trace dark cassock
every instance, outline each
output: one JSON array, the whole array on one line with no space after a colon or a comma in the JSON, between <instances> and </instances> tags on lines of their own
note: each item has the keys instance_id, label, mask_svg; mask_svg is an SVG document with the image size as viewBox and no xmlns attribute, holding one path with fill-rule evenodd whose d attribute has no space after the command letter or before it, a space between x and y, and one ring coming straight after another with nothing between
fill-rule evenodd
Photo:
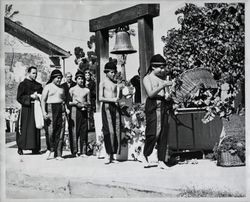
<instances>
[{"instance_id":1,"label":"dark cassock","mask_svg":"<svg viewBox=\"0 0 250 202\"><path fill-rule=\"evenodd\" d=\"M16 134L16 138L17 144L19 149L39 151L41 148L40 134L40 130L36 128L34 114L34 99L33 99L29 96L35 92L39 94L41 94L43 89L41 84L34 80L30 80L26 78L26 79L19 84L17 92L17 100L22 106L18 119L17 129Z\"/></svg>"}]
</instances>

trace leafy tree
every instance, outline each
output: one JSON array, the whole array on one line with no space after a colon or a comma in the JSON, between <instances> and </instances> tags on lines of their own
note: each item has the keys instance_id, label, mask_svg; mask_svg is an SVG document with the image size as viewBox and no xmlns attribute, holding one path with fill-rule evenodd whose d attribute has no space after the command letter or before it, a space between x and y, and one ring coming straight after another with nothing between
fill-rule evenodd
<instances>
[{"instance_id":1,"label":"leafy tree","mask_svg":"<svg viewBox=\"0 0 250 202\"><path fill-rule=\"evenodd\" d=\"M89 68L94 75L93 76L95 79L95 73L97 66L97 58L95 48L95 44L96 38L95 40L95 35L91 35L88 41L87 40L87 45L90 50L89 52L88 50L86 55L83 49L84 48L79 47L75 47L74 51L75 57L75 64L78 65L78 69L82 71L84 71ZM94 49L94 51L92 50L90 49Z\"/></svg>"},{"instance_id":2,"label":"leafy tree","mask_svg":"<svg viewBox=\"0 0 250 202\"><path fill-rule=\"evenodd\" d=\"M10 19L13 20L16 15L19 14L19 11L13 11L13 5L11 4L6 4L5 7L5 17ZM16 42L16 39L11 37L10 38L8 34L5 38L4 44L8 46L11 46L12 48L12 62L10 68L11 66L11 71L13 71L12 69L14 57L14 46ZM20 25L21 25L23 24L19 21L13 21L16 23Z\"/></svg>"},{"instance_id":3,"label":"leafy tree","mask_svg":"<svg viewBox=\"0 0 250 202\"><path fill-rule=\"evenodd\" d=\"M91 35L89 39L89 41L87 41L87 45L90 50L93 49L94 49L93 51L89 51L87 52L88 58L90 62L90 66L89 67L93 73L95 78L96 70L96 69L98 65L96 51L96 39L95 35Z\"/></svg>"},{"instance_id":4,"label":"leafy tree","mask_svg":"<svg viewBox=\"0 0 250 202\"><path fill-rule=\"evenodd\" d=\"M89 41L87 41L87 45L89 49L92 49L96 41L96 39L95 35L91 35ZM94 49L94 51L95 51L95 50Z\"/></svg>"},{"instance_id":5,"label":"leafy tree","mask_svg":"<svg viewBox=\"0 0 250 202\"><path fill-rule=\"evenodd\" d=\"M191 4L187 4L182 8L178 9L174 14L178 15L177 20L180 26L178 29L174 28L167 32L167 36L163 36L162 39L165 44L164 49L164 53L168 66L171 70L172 77L177 77L186 70L203 67L211 70L214 78L217 81L219 89L223 83L229 84L229 89L228 93L236 94L238 90L238 82L244 82L244 76L245 48L244 44L245 40L245 23L244 19L245 11L245 7L244 3L229 4L223 3L208 3L201 7ZM230 106L234 97L232 97L224 102L224 110Z\"/></svg>"},{"instance_id":6,"label":"leafy tree","mask_svg":"<svg viewBox=\"0 0 250 202\"><path fill-rule=\"evenodd\" d=\"M12 21L14 17L18 14L19 14L19 11L13 11L13 5L11 4L6 4L5 7L5 17L11 19ZM19 21L13 21L16 22L16 23L21 25L23 24Z\"/></svg>"},{"instance_id":7,"label":"leafy tree","mask_svg":"<svg viewBox=\"0 0 250 202\"><path fill-rule=\"evenodd\" d=\"M33 66L37 67L39 74L41 74L41 80L44 85L48 80L50 71L50 70L44 57L39 54L23 53L14 53L14 61L13 58L12 53L5 53L5 65L8 66L13 60L13 66L15 67L17 63L17 62L21 62L24 67L28 68L29 66ZM16 100L16 94L19 83L19 81L16 81L15 78L14 73L16 72L11 72L9 75L7 71L5 74L6 83L5 81L5 99L6 107L15 107L19 106L18 102ZM7 76L12 74L12 77ZM25 76L23 75L17 75L20 76Z\"/></svg>"},{"instance_id":8,"label":"leafy tree","mask_svg":"<svg viewBox=\"0 0 250 202\"><path fill-rule=\"evenodd\" d=\"M85 56L85 53L81 47L75 47L74 51L75 57L75 64L78 65L78 69L84 72L85 70L89 68L89 62Z\"/></svg>"}]
</instances>

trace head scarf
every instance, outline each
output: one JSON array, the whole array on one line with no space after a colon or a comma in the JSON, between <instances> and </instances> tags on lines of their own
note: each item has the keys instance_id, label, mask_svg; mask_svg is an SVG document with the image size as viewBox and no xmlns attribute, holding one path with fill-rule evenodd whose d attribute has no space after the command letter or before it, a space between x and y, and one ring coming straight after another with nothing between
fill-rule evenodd
<instances>
[{"instance_id":1,"label":"head scarf","mask_svg":"<svg viewBox=\"0 0 250 202\"><path fill-rule=\"evenodd\" d=\"M117 67L114 62L107 62L104 67L104 73L109 73L107 72L111 71L117 72Z\"/></svg>"},{"instance_id":2,"label":"head scarf","mask_svg":"<svg viewBox=\"0 0 250 202\"><path fill-rule=\"evenodd\" d=\"M148 69L146 74L148 74L152 71L152 67L155 67L166 66L166 60L159 54L154 55L152 56L150 61L150 65Z\"/></svg>"},{"instance_id":3,"label":"head scarf","mask_svg":"<svg viewBox=\"0 0 250 202\"><path fill-rule=\"evenodd\" d=\"M58 76L59 76L63 77L62 72L60 70L56 69L52 71L50 77L49 82L48 80L47 84L51 83L54 79L55 78Z\"/></svg>"},{"instance_id":4,"label":"head scarf","mask_svg":"<svg viewBox=\"0 0 250 202\"><path fill-rule=\"evenodd\" d=\"M84 76L83 72L78 70L75 75L75 79L76 81L78 77L82 77L84 80Z\"/></svg>"},{"instance_id":5,"label":"head scarf","mask_svg":"<svg viewBox=\"0 0 250 202\"><path fill-rule=\"evenodd\" d=\"M157 54L153 56L152 57L150 61L150 65L158 67L156 66L163 66L161 65L166 66L166 60L159 54Z\"/></svg>"}]
</instances>

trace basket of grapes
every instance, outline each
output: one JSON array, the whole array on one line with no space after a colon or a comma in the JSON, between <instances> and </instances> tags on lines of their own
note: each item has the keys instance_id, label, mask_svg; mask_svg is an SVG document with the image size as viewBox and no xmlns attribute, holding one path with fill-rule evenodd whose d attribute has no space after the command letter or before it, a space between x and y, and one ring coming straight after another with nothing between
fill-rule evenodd
<instances>
[{"instance_id":1,"label":"basket of grapes","mask_svg":"<svg viewBox=\"0 0 250 202\"><path fill-rule=\"evenodd\" d=\"M225 136L227 137L223 138L218 147L216 151L217 155L217 165L220 166L226 167L239 166L245 166L245 137L243 136Z\"/></svg>"}]
</instances>

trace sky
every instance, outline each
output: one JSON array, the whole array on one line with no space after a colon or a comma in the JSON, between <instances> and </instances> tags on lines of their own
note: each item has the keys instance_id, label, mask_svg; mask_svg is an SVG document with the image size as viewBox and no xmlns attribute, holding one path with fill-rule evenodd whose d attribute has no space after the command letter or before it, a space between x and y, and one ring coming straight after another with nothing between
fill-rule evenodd
<instances>
[{"instance_id":1,"label":"sky","mask_svg":"<svg viewBox=\"0 0 250 202\"><path fill-rule=\"evenodd\" d=\"M93 32L89 32L89 20L95 18L105 15L142 3L160 3L160 16L153 18L154 28L154 51L156 55L158 53L163 55L163 50L164 44L161 40L161 36L166 36L168 30L174 28L178 28L177 17L175 14L176 9L183 7L188 2L194 3L197 5L203 5L204 1L194 1L172 0L145 1L139 0L135 1L127 0L105 0L101 1L69 0L38 0L34 1L28 0L21 0L15 1L3 0L1 4L13 4L13 10L18 10L19 14L12 20L17 20L22 22L23 26L67 51L71 52L72 56L65 60L65 72L69 71L74 74L78 68L74 62L74 48L78 46L82 47L85 52L90 51L87 46L87 42L90 36L94 34ZM131 36L131 41L133 46L137 53L128 55L126 63L126 77L129 79L137 74L139 64L137 24L133 24L129 27L135 30L136 36ZM16 40L14 47L15 52L39 53L48 59L48 63L51 63L47 55L38 50ZM109 50L111 51L114 46L115 38L114 36L110 41L110 45ZM5 48L5 52L11 52L12 50L10 46ZM112 58L117 56L110 54ZM5 33L5 36L12 37ZM228 2L238 2L236 0Z\"/></svg>"},{"instance_id":2,"label":"sky","mask_svg":"<svg viewBox=\"0 0 250 202\"><path fill-rule=\"evenodd\" d=\"M4 3L13 3L13 10L18 10L19 14L12 20L17 20L22 22L23 26L67 51L71 52L72 56L65 60L65 70L74 73L76 72L77 67L74 62L74 48L78 46L82 47L85 52L90 51L87 46L87 42L90 36L94 34L93 32L89 32L89 20L95 18L115 12L119 10L133 6L142 3L160 3L160 16L154 18L154 44L155 54L159 53L163 54L164 43L160 40L162 36L166 35L167 31L172 28L178 27L177 17L174 13L177 9L184 6L184 1L163 1L157 2L153 1L149 2L141 1L76 1L32 1L22 0L13 2L4 1ZM139 66L139 57L138 52L127 56L126 71L127 80L136 74ZM47 58L47 56L40 51L26 44L21 43L17 40L14 47L15 52L20 52L39 53ZM131 36L131 41L134 49L138 51L138 43L137 24L133 24L129 26L136 31L136 36ZM110 40L110 46L109 48L111 51L114 45L115 37ZM5 51L11 51L10 47L5 47ZM111 54L110 57L117 57Z\"/></svg>"}]
</instances>

